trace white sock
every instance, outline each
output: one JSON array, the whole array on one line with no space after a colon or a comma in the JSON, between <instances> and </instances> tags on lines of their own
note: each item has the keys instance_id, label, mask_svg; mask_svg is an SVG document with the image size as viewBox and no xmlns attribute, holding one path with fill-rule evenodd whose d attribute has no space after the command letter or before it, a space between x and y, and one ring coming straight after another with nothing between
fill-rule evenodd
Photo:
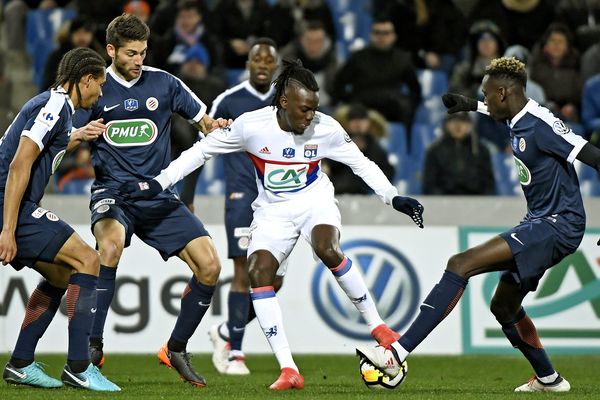
<instances>
[{"instance_id":1,"label":"white sock","mask_svg":"<svg viewBox=\"0 0 600 400\"><path fill-rule=\"evenodd\" d=\"M257 319L278 361L281 368L291 368L298 371L298 368L293 360L291 352L283 326L281 310L272 285L268 287L252 288L251 295L253 304Z\"/></svg>"},{"instance_id":2,"label":"white sock","mask_svg":"<svg viewBox=\"0 0 600 400\"><path fill-rule=\"evenodd\" d=\"M401 362L405 361L408 356L410 352L403 348L398 341L394 341L391 346L395 349L398 356Z\"/></svg>"},{"instance_id":3,"label":"white sock","mask_svg":"<svg viewBox=\"0 0 600 400\"><path fill-rule=\"evenodd\" d=\"M352 266L352 262L349 258L345 257L338 267L330 269L338 284L344 291L365 320L370 330L384 323L378 312L362 276L358 268Z\"/></svg>"},{"instance_id":4,"label":"white sock","mask_svg":"<svg viewBox=\"0 0 600 400\"><path fill-rule=\"evenodd\" d=\"M556 371L552 374L544 377L537 377L539 381L540 381L545 384L550 384L554 382L558 377L558 373Z\"/></svg>"}]
</instances>

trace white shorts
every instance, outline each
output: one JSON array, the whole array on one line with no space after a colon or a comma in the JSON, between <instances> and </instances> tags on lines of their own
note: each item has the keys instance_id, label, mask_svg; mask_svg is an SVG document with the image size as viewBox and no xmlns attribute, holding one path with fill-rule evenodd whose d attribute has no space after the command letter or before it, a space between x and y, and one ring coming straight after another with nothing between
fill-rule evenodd
<instances>
[{"instance_id":1,"label":"white shorts","mask_svg":"<svg viewBox=\"0 0 600 400\"><path fill-rule=\"evenodd\" d=\"M250 240L247 255L251 254L258 250L267 250L275 257L280 265L277 275L284 276L287 265L286 259L294 247L300 235L311 244L311 233L315 226L323 224L334 226L341 231L341 218L336 199L333 194L333 188L330 184L325 190L312 191L306 194L300 194L292 200L264 204L260 204L254 211L254 217L250 229Z\"/></svg>"}]
</instances>

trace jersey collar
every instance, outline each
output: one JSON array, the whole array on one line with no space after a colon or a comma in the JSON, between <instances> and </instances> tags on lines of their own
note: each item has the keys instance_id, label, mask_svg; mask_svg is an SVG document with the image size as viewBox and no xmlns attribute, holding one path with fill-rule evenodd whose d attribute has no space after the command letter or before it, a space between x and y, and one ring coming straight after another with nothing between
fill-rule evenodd
<instances>
[{"instance_id":1,"label":"jersey collar","mask_svg":"<svg viewBox=\"0 0 600 400\"><path fill-rule=\"evenodd\" d=\"M262 93L258 91L251 85L249 80L245 80L247 81L242 82L243 87L251 93L262 101L266 100L267 99L273 94L275 90L273 84L272 86L271 84L269 89L266 93Z\"/></svg>"},{"instance_id":2,"label":"jersey collar","mask_svg":"<svg viewBox=\"0 0 600 400\"><path fill-rule=\"evenodd\" d=\"M534 108L538 106L538 104L535 100L531 99L530 98L521 111L520 111L513 117L509 123L509 128L513 128L518 121L528 112Z\"/></svg>"},{"instance_id":3,"label":"jersey collar","mask_svg":"<svg viewBox=\"0 0 600 400\"><path fill-rule=\"evenodd\" d=\"M67 93L65 89L60 85L56 88L51 90L58 93L64 94L70 107L72 113L76 112L75 111L75 108L73 103L70 97Z\"/></svg>"},{"instance_id":4,"label":"jersey collar","mask_svg":"<svg viewBox=\"0 0 600 400\"><path fill-rule=\"evenodd\" d=\"M140 79L142 75L144 68L142 67L140 71L140 75L136 78L130 81L127 81L118 76L114 69L114 64L111 64L107 69L108 74L118 83L123 86L129 88L133 87Z\"/></svg>"}]
</instances>

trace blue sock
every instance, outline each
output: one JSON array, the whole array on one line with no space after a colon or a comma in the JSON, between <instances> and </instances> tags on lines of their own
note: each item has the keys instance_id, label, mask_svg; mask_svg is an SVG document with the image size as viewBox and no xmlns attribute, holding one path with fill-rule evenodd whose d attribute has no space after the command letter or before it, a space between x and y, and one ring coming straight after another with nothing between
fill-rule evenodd
<instances>
[{"instance_id":1,"label":"blue sock","mask_svg":"<svg viewBox=\"0 0 600 400\"><path fill-rule=\"evenodd\" d=\"M70 282L67 291L67 314L69 322L68 327L69 335L68 358L68 362L75 361L87 361L89 365L89 339L92 325L97 305L97 294L96 287L98 279L96 276L82 273L76 273L70 276Z\"/></svg>"},{"instance_id":2,"label":"blue sock","mask_svg":"<svg viewBox=\"0 0 600 400\"><path fill-rule=\"evenodd\" d=\"M183 293L181 303L181 309L174 328L170 337L185 345L193 334L209 307L216 286L211 286L205 285L196 281L195 277L192 277L188 283ZM170 347L169 350L175 350Z\"/></svg>"},{"instance_id":3,"label":"blue sock","mask_svg":"<svg viewBox=\"0 0 600 400\"><path fill-rule=\"evenodd\" d=\"M526 314L525 310L521 308L517 315L512 321L506 322L500 322L503 332L514 347L520 350L534 368L535 372L538 377L545 377L553 374L555 371L542 345L534 325L531 320Z\"/></svg>"},{"instance_id":4,"label":"blue sock","mask_svg":"<svg viewBox=\"0 0 600 400\"><path fill-rule=\"evenodd\" d=\"M252 302L252 298L250 294L248 296L249 306L247 320L246 325L252 321L256 318L256 313Z\"/></svg>"},{"instance_id":5,"label":"blue sock","mask_svg":"<svg viewBox=\"0 0 600 400\"><path fill-rule=\"evenodd\" d=\"M248 293L232 292L230 290L228 300L228 319L227 326L229 331L229 335L231 350L236 350L241 351L242 342L245 328L247 322L250 303L250 301Z\"/></svg>"},{"instance_id":6,"label":"blue sock","mask_svg":"<svg viewBox=\"0 0 600 400\"><path fill-rule=\"evenodd\" d=\"M52 286L48 281L43 280L32 293L27 303L25 316L21 328L15 348L12 354L12 358L25 361L28 361L25 366L30 364L34 359L34 353L39 340L46 330L56 313L60 305L61 300L66 290ZM15 364L15 367L21 367Z\"/></svg>"},{"instance_id":7,"label":"blue sock","mask_svg":"<svg viewBox=\"0 0 600 400\"><path fill-rule=\"evenodd\" d=\"M400 345L409 352L413 351L428 335L452 310L460 298L468 282L468 280L450 271L445 271L439 283L435 286L421 305L419 314L415 320L399 341Z\"/></svg>"},{"instance_id":8,"label":"blue sock","mask_svg":"<svg viewBox=\"0 0 600 400\"><path fill-rule=\"evenodd\" d=\"M96 291L97 291L97 310L95 314L94 320L91 333L91 338L102 338L103 336L104 327L108 311L114 295L116 272L117 268L113 268L101 265L98 280Z\"/></svg>"}]
</instances>

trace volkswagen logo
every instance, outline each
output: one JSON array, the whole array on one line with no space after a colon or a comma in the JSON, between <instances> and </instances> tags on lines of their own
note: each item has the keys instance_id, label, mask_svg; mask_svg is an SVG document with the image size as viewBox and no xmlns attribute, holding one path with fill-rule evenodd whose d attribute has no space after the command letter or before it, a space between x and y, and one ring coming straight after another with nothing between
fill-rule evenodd
<instances>
[{"instance_id":1,"label":"volkswagen logo","mask_svg":"<svg viewBox=\"0 0 600 400\"><path fill-rule=\"evenodd\" d=\"M354 267L360 268L380 315L391 329L398 331L402 330L412 319L417 310L420 294L418 278L413 267L406 257L397 250L387 244L373 240L352 240L342 244L342 248L347 257L351 259ZM317 312L326 323L338 333L354 339L369 340L371 337L365 322L350 300L336 282L334 278L325 265L321 262L315 271L312 282L312 295Z\"/></svg>"}]
</instances>

